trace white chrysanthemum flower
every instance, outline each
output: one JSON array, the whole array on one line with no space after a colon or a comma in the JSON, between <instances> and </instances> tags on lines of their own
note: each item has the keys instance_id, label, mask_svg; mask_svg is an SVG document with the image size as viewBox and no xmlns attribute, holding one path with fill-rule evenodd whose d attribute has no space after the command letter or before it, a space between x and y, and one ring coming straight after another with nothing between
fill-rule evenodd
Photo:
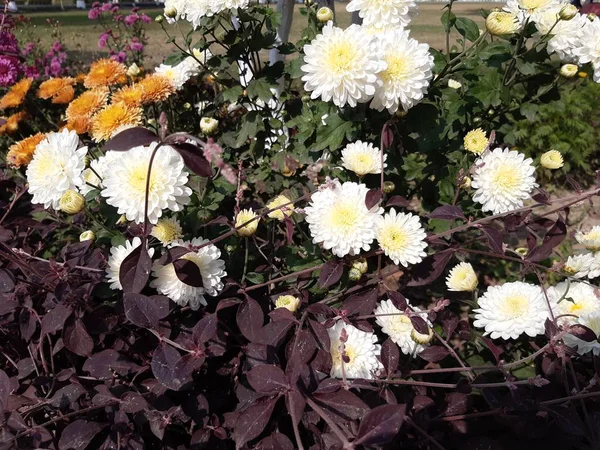
<instances>
[{"instance_id":1,"label":"white chrysanthemum flower","mask_svg":"<svg viewBox=\"0 0 600 450\"><path fill-rule=\"evenodd\" d=\"M108 163L110 160L117 158L120 152L114 151L108 151L105 155L95 160L91 160L90 167L83 171L83 176L85 183L80 190L83 195L85 195L97 187L99 188L103 188L102 180Z\"/></svg>"},{"instance_id":2,"label":"white chrysanthemum flower","mask_svg":"<svg viewBox=\"0 0 600 450\"><path fill-rule=\"evenodd\" d=\"M588 21L580 32L580 46L573 50L573 55L577 57L580 65L590 63L594 70L594 74L593 78L595 82L600 82L600 19L597 18L592 21Z\"/></svg>"},{"instance_id":3,"label":"white chrysanthemum flower","mask_svg":"<svg viewBox=\"0 0 600 450\"><path fill-rule=\"evenodd\" d=\"M448 80L447 84L449 88L457 90L461 88L462 88L462 84L458 81L453 79L448 79Z\"/></svg>"},{"instance_id":4,"label":"white chrysanthemum flower","mask_svg":"<svg viewBox=\"0 0 600 450\"><path fill-rule=\"evenodd\" d=\"M596 311L600 311L600 299L597 288L586 283L578 282L561 282L555 286L548 288L548 294L552 296L554 301L558 301L557 311L557 315L569 315L561 319L564 321L570 323L574 322L576 318L570 316L580 316L587 315Z\"/></svg>"},{"instance_id":5,"label":"white chrysanthemum flower","mask_svg":"<svg viewBox=\"0 0 600 450\"><path fill-rule=\"evenodd\" d=\"M575 235L576 240L581 244L587 249L594 252L600 250L600 225L596 225L586 232L578 231Z\"/></svg>"},{"instance_id":6,"label":"white chrysanthemum flower","mask_svg":"<svg viewBox=\"0 0 600 450\"><path fill-rule=\"evenodd\" d=\"M588 342L581 339L569 333L563 337L563 341L568 347L577 348L577 353L581 355L591 352L596 356L600 355L600 343L597 338L600 337L600 311L597 310L591 313L583 315L576 321L576 323L584 326L593 331L596 335L596 340Z\"/></svg>"},{"instance_id":7,"label":"white chrysanthemum flower","mask_svg":"<svg viewBox=\"0 0 600 450\"><path fill-rule=\"evenodd\" d=\"M193 76L197 75L199 71L197 61L193 58L189 57L175 66L173 66L166 64L162 64L155 69L155 73L168 79L176 90L181 90L187 81Z\"/></svg>"},{"instance_id":8,"label":"white chrysanthemum flower","mask_svg":"<svg viewBox=\"0 0 600 450\"><path fill-rule=\"evenodd\" d=\"M114 290L122 290L122 286L119 278L119 274L122 262L138 247L143 243L139 237L135 237L132 241L126 241L124 245L114 246L111 248L106 271L106 279L110 284L110 288ZM149 247L148 254L152 258L154 254L154 249Z\"/></svg>"},{"instance_id":9,"label":"white chrysanthemum flower","mask_svg":"<svg viewBox=\"0 0 600 450\"><path fill-rule=\"evenodd\" d=\"M381 173L381 151L370 143L363 142L359 140L346 146L342 151L342 165L344 168L353 172L360 176L363 176L367 174L377 174ZM384 162L388 157L384 153L383 158ZM384 168L388 165L384 163Z\"/></svg>"},{"instance_id":10,"label":"white chrysanthemum flower","mask_svg":"<svg viewBox=\"0 0 600 450\"><path fill-rule=\"evenodd\" d=\"M151 155L158 143L153 143L147 147L141 146L133 148L126 152L120 152L118 156L107 163L103 183L105 187L101 192L102 196L107 198L106 202L118 209L118 214L124 214L128 220L140 223L144 221L145 200L148 168ZM170 146L163 146L157 151L153 162L149 186L148 216L150 223L156 224L165 209L178 212L190 201L191 189L186 186L188 175L184 168L184 163L181 155Z\"/></svg>"},{"instance_id":11,"label":"white chrysanthemum flower","mask_svg":"<svg viewBox=\"0 0 600 450\"><path fill-rule=\"evenodd\" d=\"M45 208L58 208L61 197L67 190L79 190L84 184L82 173L85 167L85 157L87 153L87 147L79 148L79 138L76 132L65 130L55 133L50 133L37 146L32 159L27 168L26 174L29 190L33 197L30 203L37 204L43 204Z\"/></svg>"},{"instance_id":12,"label":"white chrysanthemum flower","mask_svg":"<svg viewBox=\"0 0 600 450\"><path fill-rule=\"evenodd\" d=\"M505 149L497 148L492 151L486 153L475 162L475 171L472 181L474 192L473 200L483 205L482 211L489 211L494 214L503 213L522 207L525 200L530 199L532 190L538 186L534 178L535 170L531 157L526 159L524 155L516 151Z\"/></svg>"},{"instance_id":13,"label":"white chrysanthemum flower","mask_svg":"<svg viewBox=\"0 0 600 450\"><path fill-rule=\"evenodd\" d=\"M176 8L177 14L174 20L167 17L168 22L173 22L177 20L185 19L190 22L194 28L199 27L202 19L205 17L210 17L215 14L216 0L165 0L165 12L172 8Z\"/></svg>"},{"instance_id":14,"label":"white chrysanthemum flower","mask_svg":"<svg viewBox=\"0 0 600 450\"><path fill-rule=\"evenodd\" d=\"M409 317L395 307L391 300L383 300L373 312L376 317L376 322L382 329L383 333L389 336L392 341L398 345L403 354L414 356L418 354L429 345L416 342L421 341L418 337L416 341L413 337L421 334L416 332ZM410 308L416 313L421 312L418 307L414 306ZM420 315L424 320L430 324L425 313Z\"/></svg>"},{"instance_id":15,"label":"white chrysanthemum flower","mask_svg":"<svg viewBox=\"0 0 600 450\"><path fill-rule=\"evenodd\" d=\"M227 275L224 261L220 257L222 252L213 244L197 249L197 247L210 241L200 238L195 238L190 242L177 241L169 247L185 247L193 251L179 258L191 261L197 265L202 277L202 287L196 287L184 283L178 278L173 264L161 265L158 260L153 264L152 275L156 278L149 284L161 294L165 295L181 306L190 305L191 310L197 310L201 305L207 305L204 295L217 296L222 290L224 285L221 279Z\"/></svg>"},{"instance_id":16,"label":"white chrysanthemum flower","mask_svg":"<svg viewBox=\"0 0 600 450\"><path fill-rule=\"evenodd\" d=\"M375 221L383 212L382 208L375 206L369 211L366 207L365 202L368 189L365 185L352 182L341 183L337 180L333 180L332 187L315 192L312 196L310 205L305 208L306 221L309 225L310 232L314 243L322 243L325 249L331 249L336 256L341 257L349 254L356 255L362 250L368 251L375 237Z\"/></svg>"},{"instance_id":17,"label":"white chrysanthemum flower","mask_svg":"<svg viewBox=\"0 0 600 450\"><path fill-rule=\"evenodd\" d=\"M424 250L427 246L425 240L426 234L421 224L418 216L408 213L397 212L392 207L389 212L382 217L377 217L376 228L376 238L385 255L389 257L395 264L402 264L405 268L410 264L416 264L422 261L426 254Z\"/></svg>"},{"instance_id":18,"label":"white chrysanthemum flower","mask_svg":"<svg viewBox=\"0 0 600 450\"><path fill-rule=\"evenodd\" d=\"M280 295L275 301L275 308L284 308L288 310L293 313L297 310L301 302L299 298L292 295Z\"/></svg>"},{"instance_id":19,"label":"white chrysanthemum flower","mask_svg":"<svg viewBox=\"0 0 600 450\"><path fill-rule=\"evenodd\" d=\"M254 235L258 228L260 218L254 220L258 215L251 209L244 209L240 210L235 218L235 226L237 229L238 236L247 237ZM243 226L245 223L248 225Z\"/></svg>"},{"instance_id":20,"label":"white chrysanthemum flower","mask_svg":"<svg viewBox=\"0 0 600 450\"><path fill-rule=\"evenodd\" d=\"M508 11L516 16L519 22L520 26L524 25L526 21L530 20L534 14L540 14L548 9L561 4L564 6L563 0L507 0L507 2L503 9L504 11Z\"/></svg>"},{"instance_id":21,"label":"white chrysanthemum flower","mask_svg":"<svg viewBox=\"0 0 600 450\"><path fill-rule=\"evenodd\" d=\"M215 4L215 13L217 13L228 10L240 8L247 8L249 4L250 0L212 0Z\"/></svg>"},{"instance_id":22,"label":"white chrysanthemum flower","mask_svg":"<svg viewBox=\"0 0 600 450\"><path fill-rule=\"evenodd\" d=\"M384 368L378 358L382 347L377 343L377 337L371 332L365 332L358 329L353 326L346 324L342 321L338 321L334 326L328 329L328 333L330 338L330 351L332 359L332 366L330 375L336 378L357 379L355 378L372 379L376 377L378 372Z\"/></svg>"},{"instance_id":23,"label":"white chrysanthemum flower","mask_svg":"<svg viewBox=\"0 0 600 450\"><path fill-rule=\"evenodd\" d=\"M581 278L588 277L591 271L595 269L597 270L599 265L600 265L593 253L578 254L580 255L569 256L564 266L563 270L570 275L575 278Z\"/></svg>"},{"instance_id":24,"label":"white chrysanthemum flower","mask_svg":"<svg viewBox=\"0 0 600 450\"><path fill-rule=\"evenodd\" d=\"M377 75L378 83L375 94L370 106L379 111L386 109L393 115L400 107L406 111L422 100L427 91L430 82L432 78L433 58L429 51L429 46L409 37L408 33L400 29L392 29L378 36L378 48L387 67Z\"/></svg>"},{"instance_id":25,"label":"white chrysanthemum flower","mask_svg":"<svg viewBox=\"0 0 600 450\"><path fill-rule=\"evenodd\" d=\"M157 224L153 226L150 234L161 242L165 246L170 244L183 238L183 231L181 226L179 222L174 216L170 218L162 218L158 220Z\"/></svg>"},{"instance_id":26,"label":"white chrysanthemum flower","mask_svg":"<svg viewBox=\"0 0 600 450\"><path fill-rule=\"evenodd\" d=\"M471 264L465 262L461 262L453 268L450 271L446 279L446 285L450 291L472 291L476 289L478 284L478 278Z\"/></svg>"},{"instance_id":27,"label":"white chrysanthemum flower","mask_svg":"<svg viewBox=\"0 0 600 450\"><path fill-rule=\"evenodd\" d=\"M351 0L346 7L347 11L352 12L357 11L365 24L388 28L397 27L404 27L410 23L411 17L411 9L416 8L416 3L412 0Z\"/></svg>"},{"instance_id":28,"label":"white chrysanthemum flower","mask_svg":"<svg viewBox=\"0 0 600 450\"><path fill-rule=\"evenodd\" d=\"M474 327L485 329L484 335L491 335L491 338L515 339L524 333L531 337L544 333L544 326L546 319L550 317L548 305L544 293L540 287L525 282L510 282L502 285L492 286L478 299L479 308L472 310L475 314ZM556 305L553 296L549 295L548 300L554 310Z\"/></svg>"},{"instance_id":29,"label":"white chrysanthemum flower","mask_svg":"<svg viewBox=\"0 0 600 450\"><path fill-rule=\"evenodd\" d=\"M549 54L556 53L562 61L570 61L574 60L573 50L581 45L581 31L589 22L584 15L578 14L570 20L559 20L559 14L564 6L562 3L542 10L533 14L532 19L535 23L538 33L539 38L548 34L552 37L548 40L547 47Z\"/></svg>"},{"instance_id":30,"label":"white chrysanthemum flower","mask_svg":"<svg viewBox=\"0 0 600 450\"><path fill-rule=\"evenodd\" d=\"M305 83L304 87L307 92L311 92L311 98L315 99L320 97L324 102L332 101L336 105L340 107L347 105L354 107L357 103L366 102L372 98L375 93L377 81L377 74L386 67L378 50L373 36L369 35L358 25L352 25L345 30L334 26L330 21L312 42L304 47L304 64L301 69L306 74L301 78Z\"/></svg>"}]
</instances>

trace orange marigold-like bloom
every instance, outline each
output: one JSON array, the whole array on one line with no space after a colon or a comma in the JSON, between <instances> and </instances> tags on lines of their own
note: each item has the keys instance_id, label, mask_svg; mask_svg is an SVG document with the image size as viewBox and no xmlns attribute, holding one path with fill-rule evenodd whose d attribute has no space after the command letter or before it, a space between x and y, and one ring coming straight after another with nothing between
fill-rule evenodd
<instances>
[{"instance_id":1,"label":"orange marigold-like bloom","mask_svg":"<svg viewBox=\"0 0 600 450\"><path fill-rule=\"evenodd\" d=\"M66 116L68 121L72 120L73 118L81 116L90 117L106 105L108 97L108 89L92 89L84 92L69 104L66 110Z\"/></svg>"},{"instance_id":2,"label":"orange marigold-like bloom","mask_svg":"<svg viewBox=\"0 0 600 450\"><path fill-rule=\"evenodd\" d=\"M167 78L157 74L153 74L146 77L140 81L140 85L142 86L144 94L142 101L143 105L166 100L169 96L175 92L175 88Z\"/></svg>"},{"instance_id":3,"label":"orange marigold-like bloom","mask_svg":"<svg viewBox=\"0 0 600 450\"><path fill-rule=\"evenodd\" d=\"M24 111L20 111L12 115L7 118L5 123L0 127L0 136L5 135L14 134L19 128L19 124L27 117L27 113Z\"/></svg>"},{"instance_id":4,"label":"orange marigold-like bloom","mask_svg":"<svg viewBox=\"0 0 600 450\"><path fill-rule=\"evenodd\" d=\"M21 80L11 87L9 91L0 99L0 109L5 109L19 106L23 101L31 86L33 80L30 78L26 78Z\"/></svg>"},{"instance_id":5,"label":"orange marigold-like bloom","mask_svg":"<svg viewBox=\"0 0 600 450\"><path fill-rule=\"evenodd\" d=\"M8 165L14 168L17 168L28 165L32 158L37 146L47 135L43 133L39 133L26 138L10 146L9 151L6 158Z\"/></svg>"},{"instance_id":6,"label":"orange marigold-like bloom","mask_svg":"<svg viewBox=\"0 0 600 450\"><path fill-rule=\"evenodd\" d=\"M78 134L83 134L88 132L90 128L91 120L90 116L75 116L67 120L65 127L70 131L74 131Z\"/></svg>"},{"instance_id":7,"label":"orange marigold-like bloom","mask_svg":"<svg viewBox=\"0 0 600 450\"><path fill-rule=\"evenodd\" d=\"M112 95L112 102L117 103L122 102L128 105L135 106L141 106L144 98L144 89L138 82L132 85L123 87Z\"/></svg>"},{"instance_id":8,"label":"orange marigold-like bloom","mask_svg":"<svg viewBox=\"0 0 600 450\"><path fill-rule=\"evenodd\" d=\"M75 84L75 79L70 77L64 77L62 78L52 78L43 82L40 86L38 90L38 97L42 99L48 99L58 95L62 90Z\"/></svg>"},{"instance_id":9,"label":"orange marigold-like bloom","mask_svg":"<svg viewBox=\"0 0 600 450\"><path fill-rule=\"evenodd\" d=\"M78 73L75 78L77 83L79 84L83 84L84 83L87 76L87 74L83 73Z\"/></svg>"},{"instance_id":10,"label":"orange marigold-like bloom","mask_svg":"<svg viewBox=\"0 0 600 450\"><path fill-rule=\"evenodd\" d=\"M127 69L126 66L116 61L109 59L101 59L92 63L92 64L83 84L87 88L105 87L126 81L127 79L126 73Z\"/></svg>"},{"instance_id":11,"label":"orange marigold-like bloom","mask_svg":"<svg viewBox=\"0 0 600 450\"><path fill-rule=\"evenodd\" d=\"M100 111L92 118L91 127L91 134L94 141L98 142L109 139L116 133L126 128L141 125L143 111L141 107L128 105L122 102L111 104Z\"/></svg>"},{"instance_id":12,"label":"orange marigold-like bloom","mask_svg":"<svg viewBox=\"0 0 600 450\"><path fill-rule=\"evenodd\" d=\"M73 100L75 93L73 86L66 86L58 92L52 99L52 103L57 104L67 104Z\"/></svg>"}]
</instances>

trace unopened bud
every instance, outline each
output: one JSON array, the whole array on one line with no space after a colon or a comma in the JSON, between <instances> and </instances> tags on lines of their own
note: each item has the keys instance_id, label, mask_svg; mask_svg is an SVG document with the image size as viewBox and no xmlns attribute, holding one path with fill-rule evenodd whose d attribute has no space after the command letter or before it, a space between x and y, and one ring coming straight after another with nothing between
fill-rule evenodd
<instances>
[{"instance_id":1,"label":"unopened bud","mask_svg":"<svg viewBox=\"0 0 600 450\"><path fill-rule=\"evenodd\" d=\"M72 190L67 190L62 196L59 202L59 209L67 214L73 215L78 213L84 208L85 204L85 198L81 194L76 191Z\"/></svg>"},{"instance_id":2,"label":"unopened bud","mask_svg":"<svg viewBox=\"0 0 600 450\"><path fill-rule=\"evenodd\" d=\"M349 274L349 279L352 281L359 281L362 276L362 274L360 270L354 267L350 269Z\"/></svg>"},{"instance_id":3,"label":"unopened bud","mask_svg":"<svg viewBox=\"0 0 600 450\"><path fill-rule=\"evenodd\" d=\"M200 128L202 132L203 133L207 135L211 135L215 133L217 130L219 125L219 121L213 118L207 117L203 117L200 121Z\"/></svg>"},{"instance_id":4,"label":"unopened bud","mask_svg":"<svg viewBox=\"0 0 600 450\"><path fill-rule=\"evenodd\" d=\"M334 14L332 10L330 8L326 7L321 7L317 12L317 18L321 23L325 23L330 21L334 19Z\"/></svg>"},{"instance_id":5,"label":"unopened bud","mask_svg":"<svg viewBox=\"0 0 600 450\"><path fill-rule=\"evenodd\" d=\"M129 77L134 77L139 75L141 73L141 69L139 67L136 63L132 63L129 67L127 71L127 75L131 76Z\"/></svg>"},{"instance_id":6,"label":"unopened bud","mask_svg":"<svg viewBox=\"0 0 600 450\"><path fill-rule=\"evenodd\" d=\"M383 192L387 194L388 194L392 193L395 189L395 185L393 182L389 181L385 181L383 187Z\"/></svg>"},{"instance_id":7,"label":"unopened bud","mask_svg":"<svg viewBox=\"0 0 600 450\"><path fill-rule=\"evenodd\" d=\"M177 16L177 12L176 8L171 6L171 7L166 8L164 12L164 15L169 18L174 18Z\"/></svg>"},{"instance_id":8,"label":"unopened bud","mask_svg":"<svg viewBox=\"0 0 600 450\"><path fill-rule=\"evenodd\" d=\"M575 5L571 4L567 5L566 5L560 10L559 14L559 18L566 21L570 20L575 17L578 13L578 9Z\"/></svg>"},{"instance_id":9,"label":"unopened bud","mask_svg":"<svg viewBox=\"0 0 600 450\"><path fill-rule=\"evenodd\" d=\"M276 308L287 308L290 312L294 313L298 308L300 304L300 299L294 296L290 295L281 295L276 299L275 304Z\"/></svg>"},{"instance_id":10,"label":"unopened bud","mask_svg":"<svg viewBox=\"0 0 600 450\"><path fill-rule=\"evenodd\" d=\"M192 109L192 105L188 102L187 102L182 105L182 106L185 111L188 111Z\"/></svg>"},{"instance_id":11,"label":"unopened bud","mask_svg":"<svg viewBox=\"0 0 600 450\"><path fill-rule=\"evenodd\" d=\"M360 258L358 259L353 261L352 266L352 268L358 269L359 270L361 274L365 274L368 270L368 264L366 259L364 258Z\"/></svg>"},{"instance_id":12,"label":"unopened bud","mask_svg":"<svg viewBox=\"0 0 600 450\"><path fill-rule=\"evenodd\" d=\"M94 232L90 230L87 230L80 234L79 240L82 242L90 240L90 241L94 241L96 237Z\"/></svg>"},{"instance_id":13,"label":"unopened bud","mask_svg":"<svg viewBox=\"0 0 600 450\"><path fill-rule=\"evenodd\" d=\"M429 329L428 327L428 334L424 334L420 333L413 328L411 332L411 338L415 343L420 344L422 345L427 344L432 340L433 336L433 332L430 327Z\"/></svg>"},{"instance_id":14,"label":"unopened bud","mask_svg":"<svg viewBox=\"0 0 600 450\"><path fill-rule=\"evenodd\" d=\"M486 28L491 35L502 36L513 34L519 29L519 22L517 16L509 12L497 11L492 11L485 20Z\"/></svg>"},{"instance_id":15,"label":"unopened bud","mask_svg":"<svg viewBox=\"0 0 600 450\"><path fill-rule=\"evenodd\" d=\"M164 21L164 17L163 15L160 15L156 16L154 20L155 20L155 22L160 24L161 23Z\"/></svg>"},{"instance_id":16,"label":"unopened bud","mask_svg":"<svg viewBox=\"0 0 600 450\"><path fill-rule=\"evenodd\" d=\"M471 187L472 180L468 177L464 177L462 180L460 187L464 189L467 189Z\"/></svg>"},{"instance_id":17,"label":"unopened bud","mask_svg":"<svg viewBox=\"0 0 600 450\"><path fill-rule=\"evenodd\" d=\"M565 64L561 66L560 71L560 75L565 78L572 78L576 76L578 71L578 66L574 64Z\"/></svg>"},{"instance_id":18,"label":"unopened bud","mask_svg":"<svg viewBox=\"0 0 600 450\"><path fill-rule=\"evenodd\" d=\"M577 74L579 78L587 78L588 75L587 72L579 71L581 72L577 72L579 73Z\"/></svg>"}]
</instances>

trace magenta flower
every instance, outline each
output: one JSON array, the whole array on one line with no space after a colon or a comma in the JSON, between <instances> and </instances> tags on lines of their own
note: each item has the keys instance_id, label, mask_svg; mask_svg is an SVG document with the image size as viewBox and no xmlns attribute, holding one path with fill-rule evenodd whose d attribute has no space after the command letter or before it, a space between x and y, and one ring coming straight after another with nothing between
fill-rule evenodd
<instances>
[{"instance_id":1,"label":"magenta flower","mask_svg":"<svg viewBox=\"0 0 600 450\"><path fill-rule=\"evenodd\" d=\"M88 18L92 20L95 20L99 18L100 12L97 8L93 7L89 12L88 14Z\"/></svg>"},{"instance_id":2,"label":"magenta flower","mask_svg":"<svg viewBox=\"0 0 600 450\"><path fill-rule=\"evenodd\" d=\"M144 45L139 42L132 42L130 46L131 50L133 51L142 52L144 49Z\"/></svg>"},{"instance_id":3,"label":"magenta flower","mask_svg":"<svg viewBox=\"0 0 600 450\"><path fill-rule=\"evenodd\" d=\"M141 14L139 17L144 23L149 24L152 22L152 19L148 16L144 14Z\"/></svg>"},{"instance_id":4,"label":"magenta flower","mask_svg":"<svg viewBox=\"0 0 600 450\"><path fill-rule=\"evenodd\" d=\"M102 3L101 10L105 12L105 11L109 11L111 9L111 5L108 3L104 3L103 5Z\"/></svg>"},{"instance_id":5,"label":"magenta flower","mask_svg":"<svg viewBox=\"0 0 600 450\"><path fill-rule=\"evenodd\" d=\"M18 43L15 37L12 32L6 31L0 31L0 53L5 53L18 54Z\"/></svg>"},{"instance_id":6,"label":"magenta flower","mask_svg":"<svg viewBox=\"0 0 600 450\"><path fill-rule=\"evenodd\" d=\"M37 79L40 75L39 71L37 67L33 65L29 66L25 66L24 69L24 76L28 78L30 78Z\"/></svg>"},{"instance_id":7,"label":"magenta flower","mask_svg":"<svg viewBox=\"0 0 600 450\"><path fill-rule=\"evenodd\" d=\"M4 87L13 85L17 81L18 75L18 68L15 59L7 56L0 56L0 86Z\"/></svg>"},{"instance_id":8,"label":"magenta flower","mask_svg":"<svg viewBox=\"0 0 600 450\"><path fill-rule=\"evenodd\" d=\"M125 25L130 26L134 24L138 19L137 15L132 14L125 17L124 21Z\"/></svg>"}]
</instances>

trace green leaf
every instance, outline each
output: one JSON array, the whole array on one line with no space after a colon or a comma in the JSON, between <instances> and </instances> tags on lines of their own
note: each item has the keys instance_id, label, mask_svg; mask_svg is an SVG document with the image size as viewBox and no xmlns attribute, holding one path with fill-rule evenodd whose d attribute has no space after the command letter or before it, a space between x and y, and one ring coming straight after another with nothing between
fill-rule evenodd
<instances>
[{"instance_id":1,"label":"green leaf","mask_svg":"<svg viewBox=\"0 0 600 450\"><path fill-rule=\"evenodd\" d=\"M273 98L273 94L271 90L271 86L266 80L262 79L254 79L250 81L247 89L249 98L254 98L258 97L261 101L267 102Z\"/></svg>"},{"instance_id":2,"label":"green leaf","mask_svg":"<svg viewBox=\"0 0 600 450\"><path fill-rule=\"evenodd\" d=\"M241 86L235 86L233 87L228 89L224 91L223 90L222 96L224 101L232 102L236 102L239 97L241 96L243 91Z\"/></svg>"},{"instance_id":3,"label":"green leaf","mask_svg":"<svg viewBox=\"0 0 600 450\"><path fill-rule=\"evenodd\" d=\"M319 151L328 148L332 151L337 151L345 138L353 131L353 123L346 121L336 114L332 114L326 120L326 126L322 127L317 130L317 140L314 147L311 148L312 151Z\"/></svg>"},{"instance_id":4,"label":"green leaf","mask_svg":"<svg viewBox=\"0 0 600 450\"><path fill-rule=\"evenodd\" d=\"M495 71L491 70L485 72L484 76L480 77L478 81L471 90L471 94L475 96L480 101L483 103L484 107L497 106L501 104L501 95L502 81L499 73Z\"/></svg>"},{"instance_id":5,"label":"green leaf","mask_svg":"<svg viewBox=\"0 0 600 450\"><path fill-rule=\"evenodd\" d=\"M459 33L463 36L470 41L474 41L478 39L480 35L479 28L476 23L472 20L467 18L460 17L456 19L455 26Z\"/></svg>"},{"instance_id":6,"label":"green leaf","mask_svg":"<svg viewBox=\"0 0 600 450\"><path fill-rule=\"evenodd\" d=\"M251 272L246 274L246 279L252 283L255 284L259 284L264 282L265 280L264 275L260 273L255 272Z\"/></svg>"},{"instance_id":7,"label":"green leaf","mask_svg":"<svg viewBox=\"0 0 600 450\"><path fill-rule=\"evenodd\" d=\"M442 14L441 19L441 21L443 25L446 32L450 32L451 29L454 25L456 21L456 18L455 14L448 10L447 10Z\"/></svg>"}]
</instances>

